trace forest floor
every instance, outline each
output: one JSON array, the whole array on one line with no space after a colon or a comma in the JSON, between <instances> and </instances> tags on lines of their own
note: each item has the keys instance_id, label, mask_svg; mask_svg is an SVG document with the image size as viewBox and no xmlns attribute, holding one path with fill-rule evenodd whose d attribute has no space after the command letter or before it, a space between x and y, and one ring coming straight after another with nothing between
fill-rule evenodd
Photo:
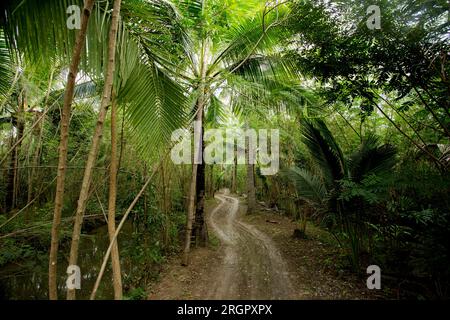
<instances>
[{"instance_id":1,"label":"forest floor","mask_svg":"<svg viewBox=\"0 0 450 320\"><path fill-rule=\"evenodd\" d=\"M149 299L362 299L375 299L384 297L381 292L373 292L366 288L365 281L336 268L338 252L335 247L323 241L324 237L319 229L309 226L306 239L293 238L293 230L297 227L296 223L274 211L260 205L257 213L246 215L245 200L226 193L216 193L216 202L207 204L207 213L210 244L207 248L196 248L192 250L190 264L186 267L181 266L181 257L173 257L164 265L158 281L150 289Z\"/></svg>"}]
</instances>

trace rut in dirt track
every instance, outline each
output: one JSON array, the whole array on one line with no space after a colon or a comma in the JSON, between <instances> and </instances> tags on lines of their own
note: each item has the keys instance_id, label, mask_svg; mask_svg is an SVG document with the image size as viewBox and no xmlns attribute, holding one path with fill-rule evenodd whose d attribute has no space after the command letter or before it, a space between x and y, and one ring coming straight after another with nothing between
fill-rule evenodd
<instances>
[{"instance_id":1,"label":"rut in dirt track","mask_svg":"<svg viewBox=\"0 0 450 320\"><path fill-rule=\"evenodd\" d=\"M223 247L224 255L222 266L219 270L215 281L210 288L208 298L213 299L294 299L294 294L286 264L272 240L254 227L241 221L239 217L239 199L223 194L219 194L215 197L222 202L211 212L208 220L210 227L221 241Z\"/></svg>"}]
</instances>

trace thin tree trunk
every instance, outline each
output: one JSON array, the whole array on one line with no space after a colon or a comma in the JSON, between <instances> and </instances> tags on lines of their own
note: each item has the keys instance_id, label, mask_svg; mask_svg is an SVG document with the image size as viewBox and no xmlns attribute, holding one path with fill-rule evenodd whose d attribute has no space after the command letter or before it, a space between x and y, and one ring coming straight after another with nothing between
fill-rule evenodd
<instances>
[{"instance_id":1,"label":"thin tree trunk","mask_svg":"<svg viewBox=\"0 0 450 320\"><path fill-rule=\"evenodd\" d=\"M30 177L30 182L28 188L28 197L27 202L32 201L34 189L33 191L34 180L36 172L36 168L38 167L39 163L40 155L41 151L43 134L44 130L45 116L37 119L40 123L39 128L39 134L37 143L34 155L33 160ZM47 105L49 97L54 74L55 70L52 68L50 75L47 90L46 96L44 102L44 108L47 108Z\"/></svg>"},{"instance_id":2,"label":"thin tree trunk","mask_svg":"<svg viewBox=\"0 0 450 320\"><path fill-rule=\"evenodd\" d=\"M234 195L237 191L237 157L234 149L233 147L234 159L233 169L232 176L232 186L231 191Z\"/></svg>"},{"instance_id":3,"label":"thin tree trunk","mask_svg":"<svg viewBox=\"0 0 450 320\"><path fill-rule=\"evenodd\" d=\"M113 83L113 79L115 67L115 60L116 42L119 18L120 12L121 0L115 0L112 15L111 26L109 34L108 53L108 61L103 94L96 126L92 142L85 169L76 211L69 261L69 265L77 265L79 244L82 224L92 178L93 169L98 153L103 132L103 127L107 112L108 107L111 102L111 94ZM67 292L67 300L75 300L75 290L70 288Z\"/></svg>"},{"instance_id":4,"label":"thin tree trunk","mask_svg":"<svg viewBox=\"0 0 450 320\"><path fill-rule=\"evenodd\" d=\"M199 145L195 150L199 153L194 155L194 161L192 171L187 218L185 240L182 263L186 267L189 263L189 256L191 243L191 239L194 220L200 223L200 220L203 220L201 231L205 238L207 237L206 226L204 219L204 165L203 152L204 148L203 133L204 113L204 109L206 102L206 81L207 65L206 57L207 51L206 44L203 40L202 47L202 51L200 59L200 71L201 79L199 89L199 97L197 103L197 112L196 119L200 124L200 137L198 140ZM198 185L198 172L200 169L200 175L203 180L202 184ZM200 211L196 211L196 199L197 201L197 205L201 206ZM195 160L200 160L200 164L197 164ZM194 145L196 142L194 138Z\"/></svg>"},{"instance_id":5,"label":"thin tree trunk","mask_svg":"<svg viewBox=\"0 0 450 320\"><path fill-rule=\"evenodd\" d=\"M118 169L117 154L116 110L114 94L113 95L111 109L111 158L110 173L109 194L108 217L108 230L110 241L113 242L114 236L116 230L115 221L116 208L117 188L117 173ZM122 290L121 271L119 253L118 242L114 241L111 253L111 257L113 277L114 297L117 300L122 300Z\"/></svg>"},{"instance_id":6,"label":"thin tree trunk","mask_svg":"<svg viewBox=\"0 0 450 320\"><path fill-rule=\"evenodd\" d=\"M123 154L125 146L124 131L125 113L125 106L123 106L122 111L122 120L121 124L120 143L120 150L118 164L118 168L121 168L122 166L122 162Z\"/></svg>"},{"instance_id":7,"label":"thin tree trunk","mask_svg":"<svg viewBox=\"0 0 450 320\"><path fill-rule=\"evenodd\" d=\"M94 300L105 270L107 262L111 253L112 247L118 236L126 220L136 204L150 183L153 177L161 165L166 159L167 154L162 157L159 163L155 166L147 180L126 211L117 227L116 231L112 240L103 258L102 264L92 291L90 296L90 300Z\"/></svg>"},{"instance_id":8,"label":"thin tree trunk","mask_svg":"<svg viewBox=\"0 0 450 320\"><path fill-rule=\"evenodd\" d=\"M26 105L25 89L23 89L19 97L18 103L17 130L17 141L21 143L17 143L13 152L14 154L13 175L13 194L12 207L9 209L13 209L17 205L17 201L19 190L19 155L22 144L21 142L24 135L25 123L24 114L25 116L25 103Z\"/></svg>"},{"instance_id":9,"label":"thin tree trunk","mask_svg":"<svg viewBox=\"0 0 450 320\"><path fill-rule=\"evenodd\" d=\"M380 99L381 99L397 113L401 118L410 128L422 143L425 147L426 145L426 143L420 135L419 133L407 119L403 116L401 112L397 110L394 105L381 95L377 94ZM420 94L417 90L417 92L419 95L420 97ZM432 114L434 115L434 114L431 109Z\"/></svg>"},{"instance_id":10,"label":"thin tree trunk","mask_svg":"<svg viewBox=\"0 0 450 320\"><path fill-rule=\"evenodd\" d=\"M19 165L18 162L19 151L22 141L24 134L24 115L23 98L24 90L22 89L17 100L17 104L16 123L14 126L12 123L11 144L11 150L10 148L11 156L10 163L7 178L7 185L5 206L6 212L10 212L14 208L16 204L17 193L18 189L18 169ZM14 137L14 128L16 128L16 137ZM6 159L7 155L3 158ZM8 150L7 154L10 152Z\"/></svg>"},{"instance_id":11,"label":"thin tree trunk","mask_svg":"<svg viewBox=\"0 0 450 320\"><path fill-rule=\"evenodd\" d=\"M375 104L376 107L391 124L404 136L414 145L420 150L429 156L432 161L436 164L439 169L443 166L441 162L429 151L426 148L426 146L422 147L404 132L388 115L384 112L382 108Z\"/></svg>"},{"instance_id":12,"label":"thin tree trunk","mask_svg":"<svg viewBox=\"0 0 450 320\"><path fill-rule=\"evenodd\" d=\"M13 206L15 184L15 175L17 155L14 149L11 155L10 162L8 167L7 176L6 198L5 201L5 210L6 212L10 212ZM10 144L13 146L15 144L15 140L13 132L11 132L10 140Z\"/></svg>"},{"instance_id":13,"label":"thin tree trunk","mask_svg":"<svg viewBox=\"0 0 450 320\"><path fill-rule=\"evenodd\" d=\"M418 90L414 87L415 92L416 92L419 97L419 98L425 107L431 114L433 118L434 118L439 125L444 131L448 139L449 137L450 139L450 132L448 126L442 122L440 118L438 116L433 110L432 106L429 106L423 97ZM450 115L447 108L444 108L444 110L446 110L447 115ZM428 93L429 96L431 97L432 96ZM428 92L427 90L424 91ZM438 103L437 103L438 105L440 104Z\"/></svg>"},{"instance_id":14,"label":"thin tree trunk","mask_svg":"<svg viewBox=\"0 0 450 320\"><path fill-rule=\"evenodd\" d=\"M192 174L191 178L189 195L186 227L185 236L185 240L183 254L182 265L187 266L189 263L189 256L191 243L191 239L193 224L195 217L195 210L197 179L198 163L197 165L194 160L192 167ZM202 93L199 98L197 112L197 120L203 118L204 97ZM202 155L194 154L194 159L202 159ZM202 149L200 144L197 148L198 153L200 153ZM199 139L199 144L203 143L202 139ZM195 138L193 143L196 143Z\"/></svg>"},{"instance_id":15,"label":"thin tree trunk","mask_svg":"<svg viewBox=\"0 0 450 320\"><path fill-rule=\"evenodd\" d=\"M166 189L165 172L165 168L163 164L161 167L161 180L162 188L161 186L162 196L162 210L166 215L167 211L167 204Z\"/></svg>"},{"instance_id":16,"label":"thin tree trunk","mask_svg":"<svg viewBox=\"0 0 450 320\"><path fill-rule=\"evenodd\" d=\"M196 245L206 246L207 242L207 229L206 222L204 216L205 192L206 194L205 181L206 176L205 173L206 166L203 157L202 162L198 167L197 173L196 190L195 222L194 231L195 241ZM204 153L204 148L203 137L204 129L202 126L202 133L201 137L202 143L202 156Z\"/></svg>"},{"instance_id":17,"label":"thin tree trunk","mask_svg":"<svg viewBox=\"0 0 450 320\"><path fill-rule=\"evenodd\" d=\"M64 188L66 168L69 127L71 109L71 105L73 100L75 83L82 50L84 46L88 23L89 19L95 0L86 0L84 6L81 24L81 28L77 36L67 81L63 106L62 111L58 166L57 181L52 229L51 236L51 245L49 259L49 298L52 300L57 300L57 258L59 239L59 228L61 220L61 216L64 194Z\"/></svg>"},{"instance_id":18,"label":"thin tree trunk","mask_svg":"<svg viewBox=\"0 0 450 320\"><path fill-rule=\"evenodd\" d=\"M164 164L162 164L160 170L160 175L161 181L160 179L161 185L160 194L162 194L162 198L160 202L160 206L162 211L164 215L164 218L162 234L164 248L167 248L168 243L169 239L168 230L168 208L166 192L167 192L166 185L165 169Z\"/></svg>"},{"instance_id":19,"label":"thin tree trunk","mask_svg":"<svg viewBox=\"0 0 450 320\"><path fill-rule=\"evenodd\" d=\"M28 167L31 167L31 169L27 170L27 176L28 174L27 181L27 203L31 201L32 199L32 192L33 186L32 179L33 167L30 163L30 158L31 158L30 153L32 153L32 147L33 147L32 143L35 139L31 136L29 140L27 155L27 159L26 163ZM28 221L28 212L26 212L25 215L25 220ZM34 164L34 156L31 160ZM35 148L37 147L36 145Z\"/></svg>"},{"instance_id":20,"label":"thin tree trunk","mask_svg":"<svg viewBox=\"0 0 450 320\"><path fill-rule=\"evenodd\" d=\"M185 170L184 166L183 166L179 168L180 172L180 180L179 180L182 193L184 195L188 194L187 186L188 182L188 178L186 174L186 170ZM183 208L188 209L188 196L183 196L183 204Z\"/></svg>"},{"instance_id":21,"label":"thin tree trunk","mask_svg":"<svg viewBox=\"0 0 450 320\"><path fill-rule=\"evenodd\" d=\"M170 190L171 190L172 180L173 179L172 175L174 171L172 166L168 166L167 171L165 176L166 182L166 192L165 190L167 208L166 209L166 214L168 214L172 209L172 198Z\"/></svg>"},{"instance_id":22,"label":"thin tree trunk","mask_svg":"<svg viewBox=\"0 0 450 320\"><path fill-rule=\"evenodd\" d=\"M196 164L193 164L191 181L190 186L189 201L187 215L187 219L185 235L185 239L183 260L182 264L186 267L189 263L189 257L191 241L191 237L193 225L193 223L195 216L195 196L197 171L198 167Z\"/></svg>"},{"instance_id":23,"label":"thin tree trunk","mask_svg":"<svg viewBox=\"0 0 450 320\"><path fill-rule=\"evenodd\" d=\"M31 158L30 154L32 154L33 143L34 139L33 135L31 135L29 140L28 141L26 149L26 157L25 162L26 166L30 166L30 162ZM30 190L29 187L31 183L31 172L28 168L26 171L27 177L27 187L28 185L27 192L27 203L32 200L28 191ZM24 215L24 219L26 223L27 221L28 223L30 210L27 210Z\"/></svg>"},{"instance_id":24,"label":"thin tree trunk","mask_svg":"<svg viewBox=\"0 0 450 320\"><path fill-rule=\"evenodd\" d=\"M204 209L206 194L206 165L203 157L204 153L205 146L204 141L204 121L203 117L197 121L201 121L201 133L200 138L202 142L201 153L201 164L198 165L197 173L196 188L196 194L195 217L195 222L193 231L196 245L206 246L208 240L207 227L204 213Z\"/></svg>"},{"instance_id":25,"label":"thin tree trunk","mask_svg":"<svg viewBox=\"0 0 450 320\"><path fill-rule=\"evenodd\" d=\"M254 180L255 182L254 175L254 164L251 163L249 153L250 144L249 142L246 148L247 170L246 186L247 188L247 213L251 213L254 211L256 203L256 196L255 187Z\"/></svg>"},{"instance_id":26,"label":"thin tree trunk","mask_svg":"<svg viewBox=\"0 0 450 320\"><path fill-rule=\"evenodd\" d=\"M210 197L213 198L214 198L215 187L214 184L214 164L211 164L210 169Z\"/></svg>"},{"instance_id":27,"label":"thin tree trunk","mask_svg":"<svg viewBox=\"0 0 450 320\"><path fill-rule=\"evenodd\" d=\"M144 215L144 217L147 217L148 215L147 198L147 192L145 191L143 195ZM147 171L148 171L146 162L144 162L143 167L143 172L142 176L144 181L148 180L147 179Z\"/></svg>"},{"instance_id":28,"label":"thin tree trunk","mask_svg":"<svg viewBox=\"0 0 450 320\"><path fill-rule=\"evenodd\" d=\"M166 206L164 210L164 245L165 251L167 248L171 241L169 230L170 230L170 213L172 209L172 201L171 194L170 189L171 191L172 178L173 168L169 165L168 164L167 171L162 171L164 172L165 188L165 202Z\"/></svg>"}]
</instances>

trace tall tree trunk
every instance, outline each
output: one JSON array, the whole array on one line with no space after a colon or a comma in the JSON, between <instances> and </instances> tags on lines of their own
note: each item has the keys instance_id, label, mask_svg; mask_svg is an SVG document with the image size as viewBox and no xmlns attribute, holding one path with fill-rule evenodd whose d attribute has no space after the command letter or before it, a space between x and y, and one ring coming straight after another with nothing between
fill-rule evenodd
<instances>
[{"instance_id":1,"label":"tall tree trunk","mask_svg":"<svg viewBox=\"0 0 450 320\"><path fill-rule=\"evenodd\" d=\"M214 184L214 164L211 164L210 167L210 191L209 191L211 199L212 198L214 198L215 187Z\"/></svg>"},{"instance_id":2,"label":"tall tree trunk","mask_svg":"<svg viewBox=\"0 0 450 320\"><path fill-rule=\"evenodd\" d=\"M204 143L203 138L204 110L206 103L206 85L207 63L207 45L205 41L202 42L202 51L200 59L200 77L199 96L197 102L197 111L196 120L198 124L200 132L197 148L193 148L197 152L194 157L189 197L189 202L187 216L186 231L184 248L182 264L186 266L189 264L189 257L194 220L195 220L195 235L200 235L201 239L206 241L207 236L206 223L204 217L205 180L204 168L205 165L203 157ZM194 146L196 142L194 138Z\"/></svg>"},{"instance_id":3,"label":"tall tree trunk","mask_svg":"<svg viewBox=\"0 0 450 320\"><path fill-rule=\"evenodd\" d=\"M103 127L108 108L111 102L111 94L113 83L113 79L115 67L115 60L116 42L119 18L120 12L121 0L115 0L112 15L111 26L109 34L108 53L108 60L103 94L101 104L92 142L85 169L76 211L69 261L69 265L77 265L79 244L82 224L90 187L94 165L97 158L103 132ZM71 300L75 299L75 290L70 288L67 292L67 299Z\"/></svg>"},{"instance_id":4,"label":"tall tree trunk","mask_svg":"<svg viewBox=\"0 0 450 320\"><path fill-rule=\"evenodd\" d=\"M246 183L247 195L247 213L251 213L254 211L256 203L256 198L254 172L254 164L250 163L249 150L250 144L246 147L247 171Z\"/></svg>"},{"instance_id":5,"label":"tall tree trunk","mask_svg":"<svg viewBox=\"0 0 450 320\"><path fill-rule=\"evenodd\" d=\"M189 265L189 257L191 241L192 228L195 215L195 196L196 192L195 191L196 186L197 168L198 168L196 164L193 164L192 169L192 173L190 187L188 202L187 219L186 225L185 236L183 255L182 265L186 266Z\"/></svg>"},{"instance_id":6,"label":"tall tree trunk","mask_svg":"<svg viewBox=\"0 0 450 320\"><path fill-rule=\"evenodd\" d=\"M80 30L77 36L68 75L62 111L58 166L57 181L53 219L51 235L51 245L49 259L49 298L52 300L57 300L57 258L59 239L59 228L61 220L61 216L64 196L64 190L66 167L70 115L74 92L75 82L78 72L78 68L80 61L81 53L83 49L86 36L87 28L89 19L95 0L86 0L84 6Z\"/></svg>"},{"instance_id":7,"label":"tall tree trunk","mask_svg":"<svg viewBox=\"0 0 450 320\"><path fill-rule=\"evenodd\" d=\"M116 106L114 96L114 92L113 95L111 109L111 157L109 189L108 221L108 231L110 240L112 243L116 229L115 218L117 191L117 171L118 173L117 144L116 119ZM122 300L122 290L121 271L119 254L118 241L114 241L111 253L111 257L113 276L114 298L117 300Z\"/></svg>"},{"instance_id":8,"label":"tall tree trunk","mask_svg":"<svg viewBox=\"0 0 450 320\"><path fill-rule=\"evenodd\" d=\"M204 209L206 194L206 169L205 160L203 156L205 147L204 140L204 118L203 116L197 120L201 122L201 133L200 138L202 142L201 153L201 157L202 161L198 166L197 172L196 187L196 194L195 217L195 222L193 230L196 245L206 246L208 238L206 221L204 215Z\"/></svg>"},{"instance_id":9,"label":"tall tree trunk","mask_svg":"<svg viewBox=\"0 0 450 320\"><path fill-rule=\"evenodd\" d=\"M165 190L166 200L166 204L167 206L165 212L167 215L167 217L169 217L168 215L169 213L172 209L172 196L170 190L171 190L172 180L173 179L172 174L174 173L173 168L174 167L168 166L165 175L165 181L166 181L165 185L166 192Z\"/></svg>"},{"instance_id":10,"label":"tall tree trunk","mask_svg":"<svg viewBox=\"0 0 450 320\"><path fill-rule=\"evenodd\" d=\"M208 236L207 231L207 227L204 215L205 194L206 190L205 185L205 177L206 179L205 170L205 162L203 158L204 150L204 134L203 121L202 124L202 132L201 136L202 144L202 163L198 165L196 185L196 195L195 218L194 233L195 241L196 245L206 246Z\"/></svg>"},{"instance_id":11,"label":"tall tree trunk","mask_svg":"<svg viewBox=\"0 0 450 320\"><path fill-rule=\"evenodd\" d=\"M161 169L161 181L162 187L161 185L162 203L162 210L166 215L167 211L167 204L166 189L165 172L165 168L164 164L162 164Z\"/></svg>"},{"instance_id":12,"label":"tall tree trunk","mask_svg":"<svg viewBox=\"0 0 450 320\"><path fill-rule=\"evenodd\" d=\"M187 170L183 166L179 168L180 173L180 177L179 181L181 190L183 195L187 195L188 196L183 196L183 209L184 207L187 211L188 210L189 202L189 198L188 181L188 177L186 173Z\"/></svg>"},{"instance_id":13,"label":"tall tree trunk","mask_svg":"<svg viewBox=\"0 0 450 320\"><path fill-rule=\"evenodd\" d=\"M235 149L233 147L234 159L233 169L232 176L232 184L231 191L234 195L237 191L237 157Z\"/></svg>"},{"instance_id":14,"label":"tall tree trunk","mask_svg":"<svg viewBox=\"0 0 450 320\"><path fill-rule=\"evenodd\" d=\"M187 218L185 236L185 240L183 254L182 265L187 266L189 263L189 257L191 242L192 230L196 212L195 208L197 191L197 173L199 166L194 159L201 159L203 161L202 148L203 140L199 138L197 142L194 138L194 144L198 143L197 147L193 149L198 152L194 156L190 186L188 204ZM200 94L197 107L197 122L199 119L203 119L204 94ZM200 137L203 135L204 134L200 133Z\"/></svg>"},{"instance_id":15,"label":"tall tree trunk","mask_svg":"<svg viewBox=\"0 0 450 320\"><path fill-rule=\"evenodd\" d=\"M143 203L144 207L143 209L144 217L147 217L148 215L148 210L147 201L148 203L147 195L147 191L144 191L143 196ZM146 162L144 160L143 167L143 171L142 176L144 181L148 180L147 179L147 173L148 171Z\"/></svg>"},{"instance_id":16,"label":"tall tree trunk","mask_svg":"<svg viewBox=\"0 0 450 320\"><path fill-rule=\"evenodd\" d=\"M161 174L162 189L163 199L163 208L162 206L163 211L166 215L169 213L172 207L170 190L171 182L172 177L171 179L172 168L171 168L168 163L167 165L162 165L161 168L162 169Z\"/></svg>"}]
</instances>

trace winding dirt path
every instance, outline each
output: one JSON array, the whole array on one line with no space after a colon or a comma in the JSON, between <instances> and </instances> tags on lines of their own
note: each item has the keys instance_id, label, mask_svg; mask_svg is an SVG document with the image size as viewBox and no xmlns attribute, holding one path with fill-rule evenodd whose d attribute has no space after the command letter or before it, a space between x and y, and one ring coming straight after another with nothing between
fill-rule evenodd
<instances>
[{"instance_id":1,"label":"winding dirt path","mask_svg":"<svg viewBox=\"0 0 450 320\"><path fill-rule=\"evenodd\" d=\"M297 226L295 222L268 209L261 207L257 213L250 215L245 215L245 203L241 204L239 198L229 194L228 190L224 190L215 196L217 202L208 204L207 222L211 237L209 247L197 247L192 251L190 266L181 266L180 255L173 256L161 269L160 279L149 288L149 299L188 299L249 300L258 299L265 300L288 299L374 299L373 293L368 291L364 281L337 271L332 263L325 263L339 256L337 249L319 241L323 236L318 237L322 231L311 226L308 239L297 239L292 236L292 232Z\"/></svg>"},{"instance_id":2,"label":"winding dirt path","mask_svg":"<svg viewBox=\"0 0 450 320\"><path fill-rule=\"evenodd\" d=\"M224 252L223 263L217 273L217 278L211 286L207 298L212 299L294 299L294 291L289 276L286 264L272 240L267 236L252 226L239 220L239 199L225 194L218 194L215 198L222 202L213 210L208 219L209 225L222 242Z\"/></svg>"}]
</instances>

